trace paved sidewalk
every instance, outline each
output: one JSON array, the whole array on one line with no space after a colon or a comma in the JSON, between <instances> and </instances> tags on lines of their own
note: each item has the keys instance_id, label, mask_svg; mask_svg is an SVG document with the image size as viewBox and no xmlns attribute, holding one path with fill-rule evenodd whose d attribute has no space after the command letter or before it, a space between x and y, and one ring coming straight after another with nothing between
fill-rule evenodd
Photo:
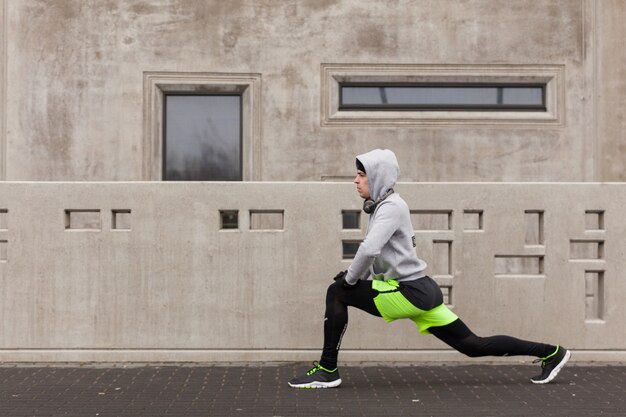
<instances>
[{"instance_id":1,"label":"paved sidewalk","mask_svg":"<svg viewBox=\"0 0 626 417\"><path fill-rule=\"evenodd\" d=\"M341 388L321 390L299 390L288 387L287 380L309 368L307 364L225 366L175 365L110 365L106 366L52 365L6 365L0 365L0 417L115 416L255 416L375 416L379 417L404 416L626 416L626 365L585 366L569 363L553 383L543 386L531 384L528 379L539 371L538 365L491 365L347 366L340 369L343 382Z\"/></svg>"}]
</instances>

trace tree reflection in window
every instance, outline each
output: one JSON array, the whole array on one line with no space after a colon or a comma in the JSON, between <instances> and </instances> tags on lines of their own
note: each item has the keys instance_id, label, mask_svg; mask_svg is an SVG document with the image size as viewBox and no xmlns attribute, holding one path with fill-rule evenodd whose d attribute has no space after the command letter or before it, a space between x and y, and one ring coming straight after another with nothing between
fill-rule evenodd
<instances>
[{"instance_id":1,"label":"tree reflection in window","mask_svg":"<svg viewBox=\"0 0 626 417\"><path fill-rule=\"evenodd\" d=\"M242 181L241 100L240 95L189 95L167 94L164 101L165 122L163 144L163 179L170 181Z\"/></svg>"}]
</instances>

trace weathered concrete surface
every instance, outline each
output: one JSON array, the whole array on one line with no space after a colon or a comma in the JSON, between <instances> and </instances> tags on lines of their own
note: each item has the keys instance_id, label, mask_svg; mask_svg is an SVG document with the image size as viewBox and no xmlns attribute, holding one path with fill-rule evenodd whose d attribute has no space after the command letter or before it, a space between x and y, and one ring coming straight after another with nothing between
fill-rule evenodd
<instances>
[{"instance_id":1,"label":"weathered concrete surface","mask_svg":"<svg viewBox=\"0 0 626 417\"><path fill-rule=\"evenodd\" d=\"M599 21L603 22L597 35L598 51L600 58L598 69L599 84L597 113L598 139L599 143L598 158L599 180L610 181L624 181L626 177L626 160L624 156L626 152L626 115L623 110L626 106L626 51L623 45L623 41L626 37L626 30L623 24L623 17L626 13L626 3L616 0L605 2L598 2Z\"/></svg>"},{"instance_id":2,"label":"weathered concrete surface","mask_svg":"<svg viewBox=\"0 0 626 417\"><path fill-rule=\"evenodd\" d=\"M0 183L0 325L0 361L227 361L310 360L317 357L322 340L323 300L331 278L351 262L343 259L342 242L362 239L367 221L363 215L359 229L342 229L342 210L360 210L360 201L351 185L331 183ZM570 184L402 183L396 188L412 209L419 255L429 263L429 272L445 290L454 311L479 335L502 334L562 344L576 351L575 360L625 360L626 280L626 221L622 211L626 200L626 184L574 183ZM433 359L456 361L467 359L449 350L433 337L420 335L410 321L389 323L355 310L342 346L342 361L363 361L411 361ZM282 214L282 228L257 230L250 214L269 211ZM239 229L220 230L220 210L238 210Z\"/></svg>"},{"instance_id":3,"label":"weathered concrete surface","mask_svg":"<svg viewBox=\"0 0 626 417\"><path fill-rule=\"evenodd\" d=\"M262 74L261 170L256 180L318 180L325 176L351 175L352 169L344 163L363 150L384 146L398 151L405 181L570 181L623 180L623 114L619 111L626 97L622 76L626 54L621 44L625 7L621 1L579 0L492 0L450 1L404 0L372 1L334 0L283 1L262 0L248 1L115 1L82 2L28 0L16 2L3 0L2 45L6 47L2 70L5 81L0 108L7 122L1 127L4 153L0 158L7 180L142 180L143 152L143 72L158 71ZM356 126L345 128L320 126L320 69L321 63L565 65L564 92L566 108L564 123L556 127L526 126L414 126L394 127Z\"/></svg>"}]
</instances>

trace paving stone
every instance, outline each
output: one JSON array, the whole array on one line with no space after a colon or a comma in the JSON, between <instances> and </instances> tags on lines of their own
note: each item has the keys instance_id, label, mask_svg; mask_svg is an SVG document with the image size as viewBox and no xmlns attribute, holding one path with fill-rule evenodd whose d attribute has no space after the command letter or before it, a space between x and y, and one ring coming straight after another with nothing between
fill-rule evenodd
<instances>
[{"instance_id":1,"label":"paving stone","mask_svg":"<svg viewBox=\"0 0 626 417\"><path fill-rule=\"evenodd\" d=\"M534 415L574 417L579 416L626 416L626 365L567 365L554 382L546 385L533 385L528 379L540 371L537 365L431 365L397 366L381 365L345 366L340 369L343 385L338 389L315 390L293 389L286 384L289 379L307 370L304 364L208 366L182 365L112 366L0 365L0 417L89 416L163 416L210 417L251 416L257 417L384 416L529 416Z\"/></svg>"}]
</instances>

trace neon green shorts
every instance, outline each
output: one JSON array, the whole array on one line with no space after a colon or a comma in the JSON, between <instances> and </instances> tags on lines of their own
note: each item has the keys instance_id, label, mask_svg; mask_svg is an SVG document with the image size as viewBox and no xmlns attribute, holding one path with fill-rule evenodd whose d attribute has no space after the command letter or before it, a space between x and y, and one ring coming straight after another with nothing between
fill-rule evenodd
<instances>
[{"instance_id":1,"label":"neon green shorts","mask_svg":"<svg viewBox=\"0 0 626 417\"><path fill-rule=\"evenodd\" d=\"M429 334L428 328L447 325L458 319L458 316L451 311L445 304L441 304L433 309L426 311L420 309L416 307L402 295L399 289L399 283L395 280L390 280L384 281L372 280L372 288L380 292L374 299L375 304L383 319L389 322L399 319L409 318L418 326L420 333L425 334Z\"/></svg>"}]
</instances>

